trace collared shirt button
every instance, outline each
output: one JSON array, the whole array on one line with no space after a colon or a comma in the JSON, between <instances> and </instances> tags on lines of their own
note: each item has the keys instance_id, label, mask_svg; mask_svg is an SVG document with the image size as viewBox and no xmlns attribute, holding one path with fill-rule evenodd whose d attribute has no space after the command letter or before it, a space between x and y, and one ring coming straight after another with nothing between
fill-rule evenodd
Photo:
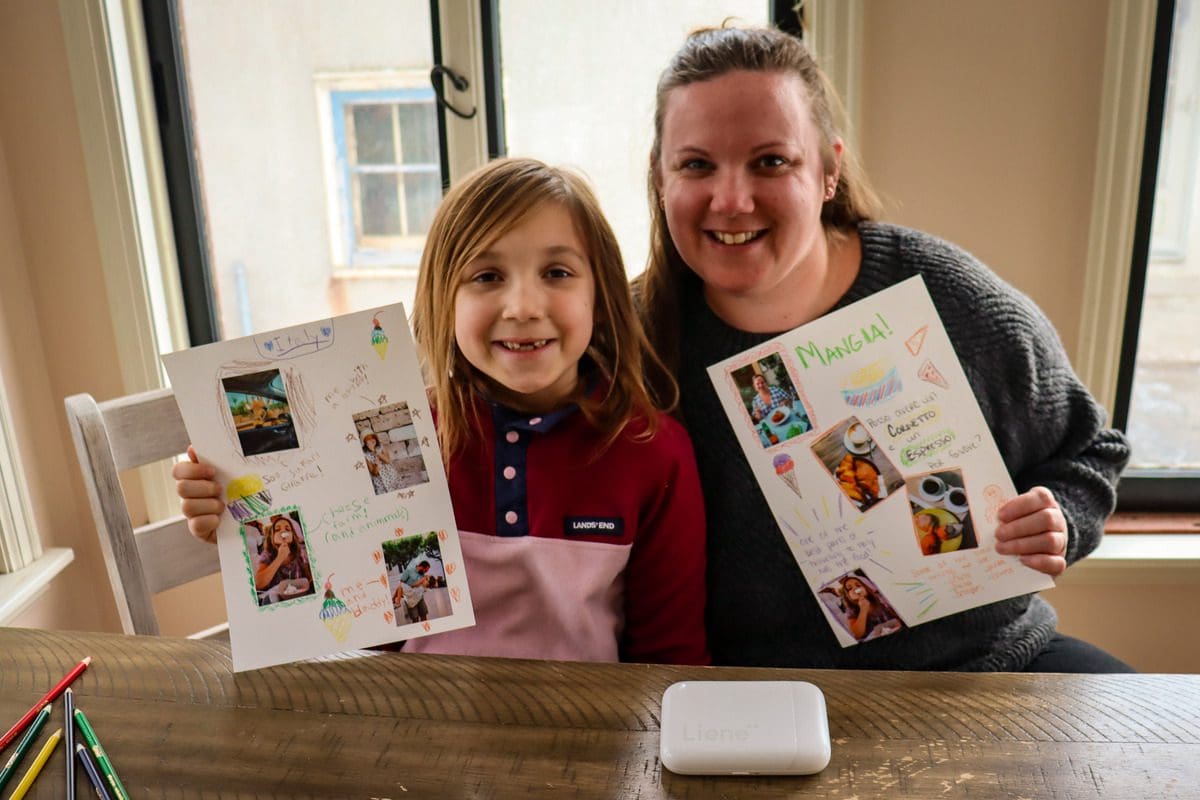
<instances>
[{"instance_id":1,"label":"collared shirt button","mask_svg":"<svg viewBox=\"0 0 1200 800\"><path fill-rule=\"evenodd\" d=\"M535 417L529 420L529 424L532 426L536 426L542 422L542 417Z\"/></svg>"},{"instance_id":2,"label":"collared shirt button","mask_svg":"<svg viewBox=\"0 0 1200 800\"><path fill-rule=\"evenodd\" d=\"M517 523L518 517L517 512L509 510L505 515L505 520L508 524L513 525Z\"/></svg>"},{"instance_id":3,"label":"collared shirt button","mask_svg":"<svg viewBox=\"0 0 1200 800\"><path fill-rule=\"evenodd\" d=\"M510 443L517 443L519 439L519 434L515 431L510 431L506 433L505 439Z\"/></svg>"},{"instance_id":4,"label":"collared shirt button","mask_svg":"<svg viewBox=\"0 0 1200 800\"><path fill-rule=\"evenodd\" d=\"M511 466L506 466L502 472L504 478L511 480L516 477L516 469Z\"/></svg>"}]
</instances>

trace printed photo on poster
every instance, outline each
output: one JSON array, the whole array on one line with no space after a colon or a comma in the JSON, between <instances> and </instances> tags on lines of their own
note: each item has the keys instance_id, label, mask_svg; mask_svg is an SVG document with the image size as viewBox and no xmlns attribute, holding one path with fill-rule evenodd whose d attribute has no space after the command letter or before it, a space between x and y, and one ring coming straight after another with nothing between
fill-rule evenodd
<instances>
[{"instance_id":1,"label":"printed photo on poster","mask_svg":"<svg viewBox=\"0 0 1200 800\"><path fill-rule=\"evenodd\" d=\"M453 612L437 532L431 532L383 541L381 545L384 554L396 625L417 623L448 616Z\"/></svg>"},{"instance_id":2,"label":"printed photo on poster","mask_svg":"<svg viewBox=\"0 0 1200 800\"><path fill-rule=\"evenodd\" d=\"M811 416L793 382L780 355L776 353L759 359L743 367L731 371L730 376L763 446L770 447L801 435L812 429Z\"/></svg>"},{"instance_id":3,"label":"printed photo on poster","mask_svg":"<svg viewBox=\"0 0 1200 800\"><path fill-rule=\"evenodd\" d=\"M363 458L375 495L382 495L427 482L429 478L410 410L406 403L395 403L353 415L353 420L359 435L363 451Z\"/></svg>"},{"instance_id":4,"label":"printed photo on poster","mask_svg":"<svg viewBox=\"0 0 1200 800\"><path fill-rule=\"evenodd\" d=\"M852 416L831 427L815 441L812 447L813 453L835 481L838 488L857 509L865 512L904 485L904 479L896 466L877 443L869 430L856 416Z\"/></svg>"},{"instance_id":5,"label":"printed photo on poster","mask_svg":"<svg viewBox=\"0 0 1200 800\"><path fill-rule=\"evenodd\" d=\"M229 412L232 418L243 457L252 456L300 448L300 444L292 418L285 383L278 368L242 375L223 378L222 383Z\"/></svg>"},{"instance_id":6,"label":"printed photo on poster","mask_svg":"<svg viewBox=\"0 0 1200 800\"><path fill-rule=\"evenodd\" d=\"M299 509L293 509L243 522L241 530L258 606L262 607L314 595L316 589L302 521Z\"/></svg>"},{"instance_id":7,"label":"printed photo on poster","mask_svg":"<svg viewBox=\"0 0 1200 800\"><path fill-rule=\"evenodd\" d=\"M911 507L914 532L923 555L929 556L974 548L978 546L961 471L956 468L913 476L906 480L906 487Z\"/></svg>"},{"instance_id":8,"label":"printed photo on poster","mask_svg":"<svg viewBox=\"0 0 1200 800\"><path fill-rule=\"evenodd\" d=\"M879 638L902 630L905 626L892 606L874 582L866 576L862 569L854 569L820 588L818 595L836 620L859 642Z\"/></svg>"}]
</instances>

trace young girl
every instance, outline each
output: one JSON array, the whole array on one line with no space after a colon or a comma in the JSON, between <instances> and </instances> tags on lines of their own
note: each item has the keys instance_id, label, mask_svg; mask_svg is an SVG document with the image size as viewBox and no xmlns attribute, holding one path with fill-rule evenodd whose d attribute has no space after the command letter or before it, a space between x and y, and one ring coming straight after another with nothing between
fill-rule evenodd
<instances>
[{"instance_id":1,"label":"young girl","mask_svg":"<svg viewBox=\"0 0 1200 800\"><path fill-rule=\"evenodd\" d=\"M377 435L372 432L366 432L361 439L365 458L371 478L374 491L376 495L384 494L400 489L401 477L386 449L380 445Z\"/></svg>"},{"instance_id":2,"label":"young girl","mask_svg":"<svg viewBox=\"0 0 1200 800\"><path fill-rule=\"evenodd\" d=\"M634 314L617 242L588 186L577 176L530 159L503 159L478 169L447 193L430 227L421 265L413 317L414 334L429 381L477 619L476 627L408 641L405 650L517 657L703 664L709 661L704 631L705 553L703 502L689 438L679 424L659 410L642 373L662 374ZM220 492L207 465L180 463L174 472L194 534L210 537L221 512Z\"/></svg>"},{"instance_id":3,"label":"young girl","mask_svg":"<svg viewBox=\"0 0 1200 800\"><path fill-rule=\"evenodd\" d=\"M291 517L284 515L277 515L272 518L257 561L254 574L256 589L260 592L266 592L285 584L290 596L312 592L312 575L303 541Z\"/></svg>"}]
</instances>

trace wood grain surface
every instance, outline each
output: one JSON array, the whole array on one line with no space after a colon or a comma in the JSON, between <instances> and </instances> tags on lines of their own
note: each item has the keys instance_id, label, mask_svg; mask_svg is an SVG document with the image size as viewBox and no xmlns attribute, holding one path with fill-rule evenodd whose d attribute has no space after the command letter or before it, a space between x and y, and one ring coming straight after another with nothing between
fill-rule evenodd
<instances>
[{"instance_id":1,"label":"wood grain surface","mask_svg":"<svg viewBox=\"0 0 1200 800\"><path fill-rule=\"evenodd\" d=\"M165 638L0 628L0 729L6 729L84 655L94 660L73 688L132 797L437 798L550 797L675 798L807 797L820 798L1192 798L1200 796L1200 675L1086 676L744 669L562 663L361 652L234 675L227 644ZM658 764L659 710L663 689L681 680L799 679L814 682L826 695L833 746L832 762L822 773L807 777L693 777L673 775ZM60 746L29 796L64 797L64 751ZM62 725L60 699L46 731ZM80 774L79 798L91 796Z\"/></svg>"}]
</instances>

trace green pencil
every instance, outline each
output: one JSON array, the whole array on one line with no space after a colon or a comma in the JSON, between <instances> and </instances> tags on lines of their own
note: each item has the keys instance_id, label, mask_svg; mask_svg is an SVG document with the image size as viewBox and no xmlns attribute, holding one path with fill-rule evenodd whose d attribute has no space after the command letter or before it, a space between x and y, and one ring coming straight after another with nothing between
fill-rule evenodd
<instances>
[{"instance_id":1,"label":"green pencil","mask_svg":"<svg viewBox=\"0 0 1200 800\"><path fill-rule=\"evenodd\" d=\"M47 703L36 716L27 730L10 759L0 772L0 790L4 787L16 771L18 766L50 715L52 703Z\"/></svg>"},{"instance_id":2,"label":"green pencil","mask_svg":"<svg viewBox=\"0 0 1200 800\"><path fill-rule=\"evenodd\" d=\"M92 752L95 756L101 772L112 788L115 800L129 800L129 796L121 783L111 762L107 756L88 720L81 709L76 707L74 714L75 721L83 738Z\"/></svg>"}]
</instances>

